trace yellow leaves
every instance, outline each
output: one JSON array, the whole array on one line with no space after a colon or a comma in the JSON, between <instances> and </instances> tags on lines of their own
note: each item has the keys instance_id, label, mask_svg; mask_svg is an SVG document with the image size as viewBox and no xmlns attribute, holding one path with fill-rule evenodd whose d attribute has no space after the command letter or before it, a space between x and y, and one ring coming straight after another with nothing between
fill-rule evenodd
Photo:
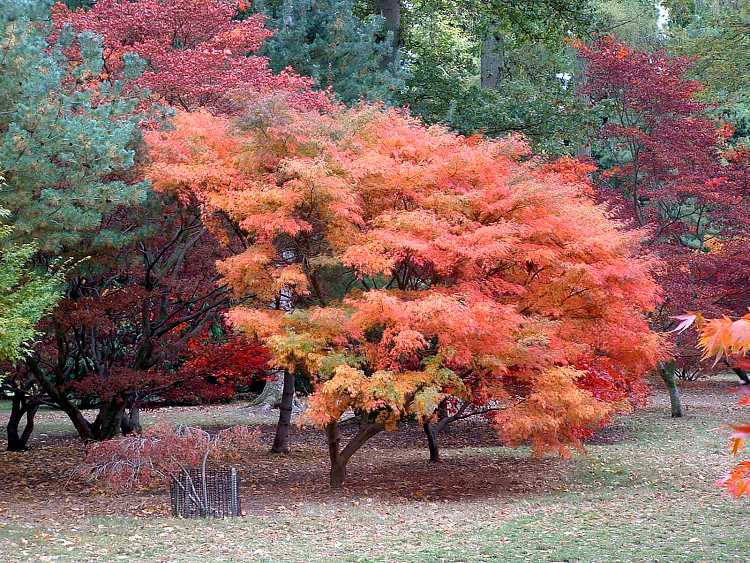
<instances>
[{"instance_id":1,"label":"yellow leaves","mask_svg":"<svg viewBox=\"0 0 750 563\"><path fill-rule=\"evenodd\" d=\"M350 409L378 414L376 419L392 431L398 422L408 415L414 415L423 418L431 416L442 399L446 396L445 390L450 388L452 393L461 396L465 396L465 390L462 382L453 372L442 367L439 361L428 362L423 371L404 371L398 373L386 370L377 371L368 376L361 369L345 364L336 366L330 379L320 384L311 398L306 418L313 423L321 426L333 420L337 420L345 410Z\"/></svg>"},{"instance_id":2,"label":"yellow leaves","mask_svg":"<svg viewBox=\"0 0 750 563\"><path fill-rule=\"evenodd\" d=\"M282 320L283 312L264 309L254 309L242 307L236 307L227 312L227 320L234 329L244 334L251 339L255 339L264 340L282 331Z\"/></svg>"},{"instance_id":3,"label":"yellow leaves","mask_svg":"<svg viewBox=\"0 0 750 563\"><path fill-rule=\"evenodd\" d=\"M743 448L747 440L750 439L750 423L745 423L747 424L732 425L733 432L732 439L734 442L732 454L736 455L739 450Z\"/></svg>"},{"instance_id":4,"label":"yellow leaves","mask_svg":"<svg viewBox=\"0 0 750 563\"><path fill-rule=\"evenodd\" d=\"M720 253L724 248L724 243L718 237L712 236L707 236L704 242L704 247L709 253L716 254Z\"/></svg>"},{"instance_id":5,"label":"yellow leaves","mask_svg":"<svg viewBox=\"0 0 750 563\"><path fill-rule=\"evenodd\" d=\"M735 456L745 447L746 441L745 437L737 436L731 436L730 439L730 445L729 449L731 454Z\"/></svg>"},{"instance_id":6,"label":"yellow leaves","mask_svg":"<svg viewBox=\"0 0 750 563\"><path fill-rule=\"evenodd\" d=\"M345 250L341 256L341 263L357 271L362 276L374 277L380 275L386 275L391 272L396 264L396 260L391 256L384 252L383 246L379 242L369 241L359 245L351 246Z\"/></svg>"}]
</instances>

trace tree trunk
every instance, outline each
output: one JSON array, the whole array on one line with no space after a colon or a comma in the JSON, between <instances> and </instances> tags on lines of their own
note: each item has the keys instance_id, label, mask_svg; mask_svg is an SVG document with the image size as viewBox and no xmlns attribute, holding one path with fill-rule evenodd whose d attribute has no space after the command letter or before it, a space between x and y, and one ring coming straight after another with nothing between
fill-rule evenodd
<instances>
[{"instance_id":1,"label":"tree trunk","mask_svg":"<svg viewBox=\"0 0 750 563\"><path fill-rule=\"evenodd\" d=\"M81 412L63 392L59 391L58 387L49 381L40 368L36 360L32 359L26 363L36 382L60 409L64 411L68 416L73 424L80 438L84 441L92 440L94 437L91 425L85 418Z\"/></svg>"},{"instance_id":2,"label":"tree trunk","mask_svg":"<svg viewBox=\"0 0 750 563\"><path fill-rule=\"evenodd\" d=\"M336 489L341 488L346 478L347 472L347 464L352 455L362 447L366 441L384 429L383 424L366 422L361 424L358 432L346 445L341 451L341 440L339 432L338 421L334 421L326 425L326 432L331 466L330 469L330 484L331 488Z\"/></svg>"},{"instance_id":3,"label":"tree trunk","mask_svg":"<svg viewBox=\"0 0 750 563\"><path fill-rule=\"evenodd\" d=\"M397 58L400 42L401 20L401 0L376 0L376 9L385 20L386 29L392 34L393 43L391 53L386 61L386 65L394 62Z\"/></svg>"},{"instance_id":4,"label":"tree trunk","mask_svg":"<svg viewBox=\"0 0 750 563\"><path fill-rule=\"evenodd\" d=\"M504 77L505 65L504 38L498 29L490 29L482 43L480 64L481 68L481 87L485 89L498 89Z\"/></svg>"},{"instance_id":5,"label":"tree trunk","mask_svg":"<svg viewBox=\"0 0 750 563\"><path fill-rule=\"evenodd\" d=\"M424 423L423 427L427 438L428 446L430 454L430 462L441 462L440 456L437 432L433 424L432 425L429 421Z\"/></svg>"},{"instance_id":6,"label":"tree trunk","mask_svg":"<svg viewBox=\"0 0 750 563\"><path fill-rule=\"evenodd\" d=\"M660 363L658 370L661 377L665 384L669 393L671 412L671 416L674 418L678 418L683 416L683 411L679 391L676 382L675 373L676 365L674 360L670 360L672 361Z\"/></svg>"},{"instance_id":7,"label":"tree trunk","mask_svg":"<svg viewBox=\"0 0 750 563\"><path fill-rule=\"evenodd\" d=\"M135 433L141 434L142 430L142 426L140 420L140 408L136 405L131 405L128 410L128 414L123 414L121 421L121 431L123 435Z\"/></svg>"},{"instance_id":8,"label":"tree trunk","mask_svg":"<svg viewBox=\"0 0 750 563\"><path fill-rule=\"evenodd\" d=\"M99 440L105 440L113 438L119 434L122 426L126 408L126 402L120 397L114 397L109 401L102 404L95 420L92 426L92 438Z\"/></svg>"},{"instance_id":9,"label":"tree trunk","mask_svg":"<svg viewBox=\"0 0 750 563\"><path fill-rule=\"evenodd\" d=\"M337 422L333 422L326 425L326 430L331 468L330 469L330 487L336 489L342 486L346 477L346 462L341 460L340 451L340 436Z\"/></svg>"},{"instance_id":10,"label":"tree trunk","mask_svg":"<svg viewBox=\"0 0 750 563\"><path fill-rule=\"evenodd\" d=\"M28 400L22 392L18 391L13 394L11 411L7 425L7 447L8 451L26 451L28 448L28 442L33 432L34 424L34 418L39 406L38 402ZM20 423L25 415L26 421L23 431L20 431Z\"/></svg>"},{"instance_id":11,"label":"tree trunk","mask_svg":"<svg viewBox=\"0 0 750 563\"><path fill-rule=\"evenodd\" d=\"M295 373L287 370L283 375L283 390L281 398L279 417L276 429L275 439L271 451L274 453L289 453L289 438L290 432L295 390Z\"/></svg>"},{"instance_id":12,"label":"tree trunk","mask_svg":"<svg viewBox=\"0 0 750 563\"><path fill-rule=\"evenodd\" d=\"M272 373L270 377L266 382L262 391L250 404L250 406L265 407L270 409L276 408L282 401L285 378L283 370L277 370Z\"/></svg>"},{"instance_id":13,"label":"tree trunk","mask_svg":"<svg viewBox=\"0 0 750 563\"><path fill-rule=\"evenodd\" d=\"M746 371L742 369L738 368L731 368L734 372L740 379L744 384L749 384L750 386L750 377Z\"/></svg>"}]
</instances>

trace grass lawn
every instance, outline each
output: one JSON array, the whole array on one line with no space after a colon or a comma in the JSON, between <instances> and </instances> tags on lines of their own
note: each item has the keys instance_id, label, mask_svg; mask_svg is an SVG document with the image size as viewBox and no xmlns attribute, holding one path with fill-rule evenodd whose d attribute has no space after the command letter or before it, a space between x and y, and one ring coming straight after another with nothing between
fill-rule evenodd
<instances>
[{"instance_id":1,"label":"grass lawn","mask_svg":"<svg viewBox=\"0 0 750 563\"><path fill-rule=\"evenodd\" d=\"M82 451L59 412L41 412L33 451L22 454L0 453L0 560L5 561L449 561L746 561L750 559L750 502L727 499L712 484L730 465L725 424L748 415L736 406L735 381L729 378L684 385L685 419L671 420L659 387L649 407L619 420L587 445L587 453L568 460L529 458L527 449L504 449L488 428L476 422L454 427L442 438L444 463L430 465L422 435L416 427L376 437L352 459L346 490L335 494L328 491L324 438L315 430L297 430L292 455L278 458L263 450L250 455L242 465L243 518L221 521L185 521L168 517L168 496L162 491L114 496L70 474ZM249 421L262 426L266 443L272 438L268 417L252 415L238 404L207 409L166 409L149 414L147 421L162 419L211 426ZM0 407L0 423L7 417L7 409Z\"/></svg>"}]
</instances>

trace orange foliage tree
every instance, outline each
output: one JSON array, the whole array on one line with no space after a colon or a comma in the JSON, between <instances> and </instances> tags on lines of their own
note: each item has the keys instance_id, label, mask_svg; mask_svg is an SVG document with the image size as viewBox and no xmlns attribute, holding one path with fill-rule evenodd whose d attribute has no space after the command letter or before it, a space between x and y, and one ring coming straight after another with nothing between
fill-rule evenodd
<instances>
[{"instance_id":1,"label":"orange foliage tree","mask_svg":"<svg viewBox=\"0 0 750 563\"><path fill-rule=\"evenodd\" d=\"M694 324L700 335L698 344L703 352L703 359L714 357L716 362L725 357L731 365L744 369L750 368L750 362L747 357L750 352L750 313L736 320L725 317L707 320L700 314L696 313L676 317L680 322L675 331L683 331ZM746 460L738 462L717 484L738 498L744 495L750 498L750 460ZM750 437L750 422L731 425L733 432L730 438L730 451L735 458L745 447ZM740 404L750 407L750 394L746 393L740 400Z\"/></svg>"},{"instance_id":2,"label":"orange foliage tree","mask_svg":"<svg viewBox=\"0 0 750 563\"><path fill-rule=\"evenodd\" d=\"M450 396L479 405L492 403L491 420L508 443L530 442L538 453L551 449L564 453L580 445L581 430L595 428L614 412L628 408L627 400L605 401L578 382L587 376L582 366L604 361L615 368L623 385L638 386L660 356L662 337L650 331L643 315L658 301L658 290L649 273L650 261L632 255L641 235L625 230L592 200L587 167L569 159L549 165L531 157L528 146L518 138L495 141L456 135L438 127L427 127L399 111L367 106L326 114L267 106L256 108L237 123L204 113L177 114L174 131L148 134L152 163L148 174L156 189L201 200L206 221L220 239L228 232L241 233L246 250L221 262L218 268L237 294L256 297L252 304L234 308L229 318L237 330L266 342L278 367L309 376L314 385L305 418L326 430L331 461L331 485L342 485L348 460L370 437L407 419L434 420L439 403ZM359 432L343 446L338 421L351 411L360 419Z\"/></svg>"}]
</instances>

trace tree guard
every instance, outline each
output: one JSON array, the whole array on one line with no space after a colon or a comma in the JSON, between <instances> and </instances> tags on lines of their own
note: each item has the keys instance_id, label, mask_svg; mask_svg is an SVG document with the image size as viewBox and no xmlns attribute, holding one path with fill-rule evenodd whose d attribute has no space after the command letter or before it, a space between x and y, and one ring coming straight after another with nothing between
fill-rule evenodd
<instances>
[{"instance_id":1,"label":"tree guard","mask_svg":"<svg viewBox=\"0 0 750 563\"><path fill-rule=\"evenodd\" d=\"M213 518L236 517L241 516L241 502L239 492L239 477L236 469L232 468L210 469L202 468L184 469L171 481L171 504L173 516L185 518Z\"/></svg>"}]
</instances>

